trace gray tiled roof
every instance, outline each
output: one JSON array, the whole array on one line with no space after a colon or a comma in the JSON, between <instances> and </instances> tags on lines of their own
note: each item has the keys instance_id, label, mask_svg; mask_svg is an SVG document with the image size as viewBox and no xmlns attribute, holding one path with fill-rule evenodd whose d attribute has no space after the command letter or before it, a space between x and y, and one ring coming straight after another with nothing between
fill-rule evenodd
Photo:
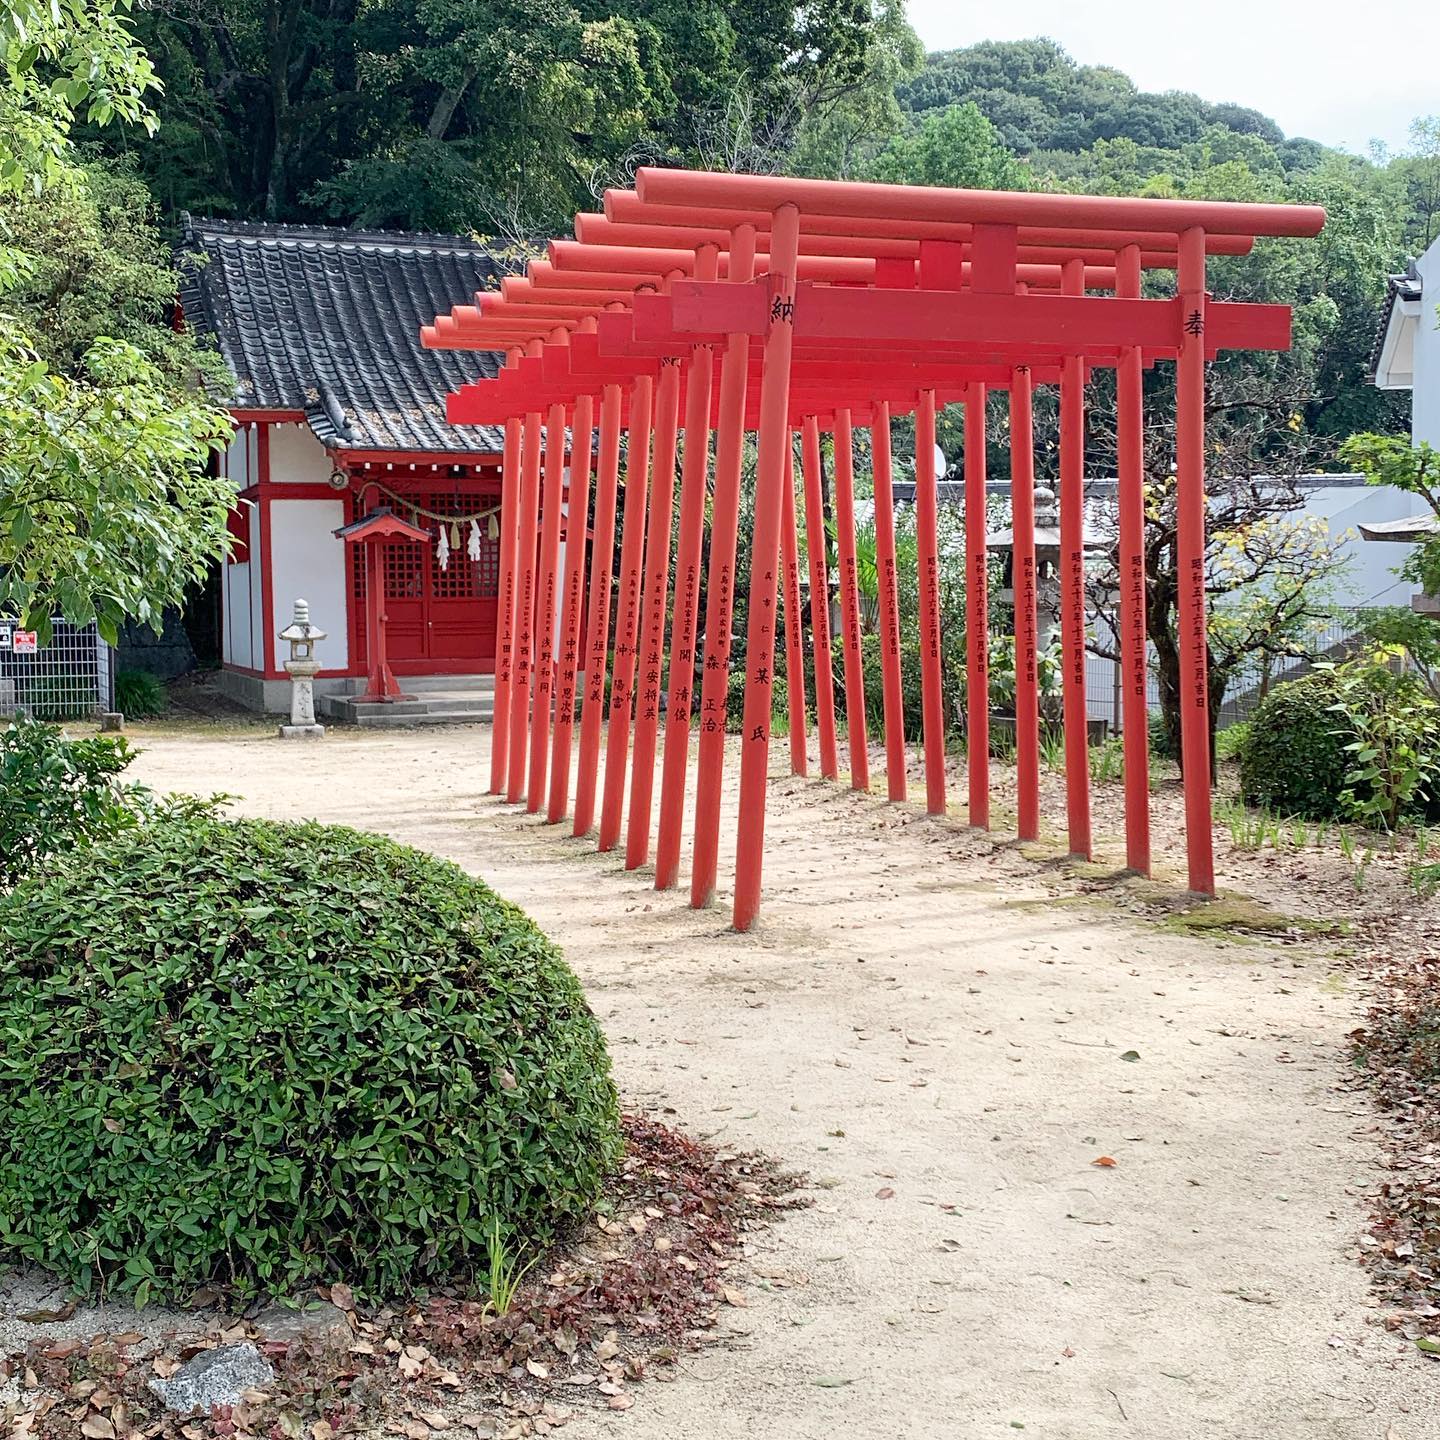
<instances>
[{"instance_id":1,"label":"gray tiled roof","mask_svg":"<svg viewBox=\"0 0 1440 1440\"><path fill-rule=\"evenodd\" d=\"M495 374L504 356L495 353L424 350L418 329L456 304L472 304L475 291L494 288L509 266L480 245L459 237L186 218L180 250L181 299L188 324L213 339L235 378L234 408L302 410L317 438L330 449L498 453L504 432L496 427L452 426L445 421L445 396L465 383Z\"/></svg>"},{"instance_id":2,"label":"gray tiled roof","mask_svg":"<svg viewBox=\"0 0 1440 1440\"><path fill-rule=\"evenodd\" d=\"M1367 376L1373 383L1394 308L1397 300L1420 300L1422 291L1422 283L1416 264L1412 259L1403 274L1392 274L1387 277L1387 292L1367 362Z\"/></svg>"}]
</instances>

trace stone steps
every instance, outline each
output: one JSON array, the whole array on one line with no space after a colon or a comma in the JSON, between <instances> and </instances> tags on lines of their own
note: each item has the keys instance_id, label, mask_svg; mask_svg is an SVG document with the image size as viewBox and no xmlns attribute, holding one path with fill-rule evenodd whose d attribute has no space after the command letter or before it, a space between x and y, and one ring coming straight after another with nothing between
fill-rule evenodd
<instances>
[{"instance_id":1,"label":"stone steps","mask_svg":"<svg viewBox=\"0 0 1440 1440\"><path fill-rule=\"evenodd\" d=\"M317 709L324 718L365 728L389 729L436 725L491 723L494 709L493 676L476 677L438 677L446 682L443 687L434 680L418 683L405 680L406 692L411 698L389 702L365 702L355 696L325 695L317 698Z\"/></svg>"},{"instance_id":2,"label":"stone steps","mask_svg":"<svg viewBox=\"0 0 1440 1440\"><path fill-rule=\"evenodd\" d=\"M493 710L428 708L419 713L391 714L369 714L356 717L352 723L361 728L392 729L404 729L428 726L467 724L490 724L493 720ZM382 710L390 707L375 707Z\"/></svg>"}]
</instances>

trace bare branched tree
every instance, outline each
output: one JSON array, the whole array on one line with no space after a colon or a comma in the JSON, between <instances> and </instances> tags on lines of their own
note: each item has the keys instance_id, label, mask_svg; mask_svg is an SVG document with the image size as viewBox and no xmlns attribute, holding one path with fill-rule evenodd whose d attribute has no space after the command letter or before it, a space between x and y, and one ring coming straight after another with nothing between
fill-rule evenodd
<instances>
[{"instance_id":1,"label":"bare branched tree","mask_svg":"<svg viewBox=\"0 0 1440 1440\"><path fill-rule=\"evenodd\" d=\"M1207 375L1207 516L1206 589L1210 612L1208 632L1209 697L1212 740L1224 694L1233 679L1248 672L1265 673L1276 658L1310 656L1330 612L1330 583L1347 562L1324 522L1303 515L1305 497L1299 478L1321 458L1299 421L1308 397L1299 392L1295 373L1283 365L1268 373L1258 368L1218 365ZM1144 430L1146 607L1148 632L1155 649L1163 720L1178 755L1181 688L1173 399L1157 389L1149 396ZM1102 620L1091 650L1114 661L1121 657L1113 604L1119 567L1117 501L1111 500L1105 528L1116 539L1090 578L1092 606ZM1092 453L1114 455L1116 420L1113 386L1095 386L1088 416Z\"/></svg>"},{"instance_id":2,"label":"bare branched tree","mask_svg":"<svg viewBox=\"0 0 1440 1440\"><path fill-rule=\"evenodd\" d=\"M547 241L553 232L553 225L527 208L525 201L525 176L518 171L504 190L486 189L480 197L480 208L487 222L485 232L478 237L499 254L515 263L517 268L533 259L543 258Z\"/></svg>"},{"instance_id":3,"label":"bare branched tree","mask_svg":"<svg viewBox=\"0 0 1440 1440\"><path fill-rule=\"evenodd\" d=\"M771 111L761 106L751 86L739 86L717 106L693 112L689 126L693 147L703 168L714 171L774 174L782 172L793 150L795 138L806 111L803 95L794 92L781 106Z\"/></svg>"},{"instance_id":4,"label":"bare branched tree","mask_svg":"<svg viewBox=\"0 0 1440 1440\"><path fill-rule=\"evenodd\" d=\"M653 140L643 138L619 156L593 164L586 178L587 190L597 203L602 202L606 190L633 188L637 172L641 167L663 165L667 158L666 151Z\"/></svg>"}]
</instances>

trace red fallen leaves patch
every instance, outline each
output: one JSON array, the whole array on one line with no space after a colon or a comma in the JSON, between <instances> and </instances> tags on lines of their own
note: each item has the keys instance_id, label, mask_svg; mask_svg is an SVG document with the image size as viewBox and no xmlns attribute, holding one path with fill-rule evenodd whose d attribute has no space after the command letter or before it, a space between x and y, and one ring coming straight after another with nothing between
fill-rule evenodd
<instances>
[{"instance_id":1,"label":"red fallen leaves patch","mask_svg":"<svg viewBox=\"0 0 1440 1440\"><path fill-rule=\"evenodd\" d=\"M1366 978L1374 998L1363 1028L1349 1035L1354 1056L1384 1116L1388 1135L1384 1178L1370 1197L1374 1208L1367 1235L1357 1236L1352 1255L1367 1264L1376 1292L1390 1309L1382 1323L1428 1358L1440 1359L1440 917L1434 909L1406 904L1403 911L1382 906L1367 928Z\"/></svg>"},{"instance_id":2,"label":"red fallen leaves patch","mask_svg":"<svg viewBox=\"0 0 1440 1440\"><path fill-rule=\"evenodd\" d=\"M702 1345L723 1304L744 1308L748 1298L727 1273L739 1260L744 1232L767 1221L770 1211L795 1206L798 1177L783 1175L764 1158L717 1151L646 1119L626 1116L624 1165L607 1190L605 1212L534 1271L506 1316L453 1292L409 1308L356 1311L353 1291L341 1281L329 1285L329 1301L350 1316L351 1340L336 1345L318 1337L289 1343L267 1341L247 1325L219 1316L202 1342L133 1352L101 1337L51 1356L35 1345L28 1356L0 1363L0 1374L23 1374L21 1406L10 1440L340 1440L386 1434L409 1440L436 1440L461 1425L478 1440L520 1440L557 1431L572 1417L555 1399L624 1411L636 1404L633 1387L652 1369L674 1363L682 1349ZM148 1378L173 1374L182 1361L210 1345L248 1339L260 1345L278 1372L275 1385L248 1393L227 1413L185 1418L169 1414L147 1387Z\"/></svg>"}]
</instances>

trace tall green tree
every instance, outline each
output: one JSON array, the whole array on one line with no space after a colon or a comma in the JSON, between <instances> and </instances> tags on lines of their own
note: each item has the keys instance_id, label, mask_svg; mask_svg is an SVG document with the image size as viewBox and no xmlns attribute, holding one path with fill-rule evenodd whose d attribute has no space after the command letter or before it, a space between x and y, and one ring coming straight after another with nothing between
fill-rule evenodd
<instances>
[{"instance_id":1,"label":"tall green tree","mask_svg":"<svg viewBox=\"0 0 1440 1440\"><path fill-rule=\"evenodd\" d=\"M872 44L896 0L812 0L797 7L764 0L323 0L178 0L143 16L142 33L165 83L159 144L143 154L144 169L166 209L204 209L257 218L468 229L554 226L590 198L594 183L623 176L634 159L692 159L701 137L737 91L751 99L757 129L791 133L808 108L828 105L863 78Z\"/></svg>"},{"instance_id":2,"label":"tall green tree","mask_svg":"<svg viewBox=\"0 0 1440 1440\"><path fill-rule=\"evenodd\" d=\"M124 22L123 0L35 7L25 0L0 3L0 111L8 120L0 169L0 561L0 612L17 613L46 639L57 614L76 623L95 621L111 641L127 616L155 624L224 549L230 488L207 472L207 457L229 437L228 417L194 388L180 346L159 334L160 269L132 250L137 237L112 237L132 254L102 258L106 231L125 204L102 208L102 186L75 164L70 132L79 116L98 124L120 117L148 123L146 96L155 83L148 62Z\"/></svg>"},{"instance_id":3,"label":"tall green tree","mask_svg":"<svg viewBox=\"0 0 1440 1440\"><path fill-rule=\"evenodd\" d=\"M927 113L914 130L894 137L871 166L873 179L898 183L983 189L1023 190L1031 188L1030 170L1006 148L997 129L972 101Z\"/></svg>"}]
</instances>

